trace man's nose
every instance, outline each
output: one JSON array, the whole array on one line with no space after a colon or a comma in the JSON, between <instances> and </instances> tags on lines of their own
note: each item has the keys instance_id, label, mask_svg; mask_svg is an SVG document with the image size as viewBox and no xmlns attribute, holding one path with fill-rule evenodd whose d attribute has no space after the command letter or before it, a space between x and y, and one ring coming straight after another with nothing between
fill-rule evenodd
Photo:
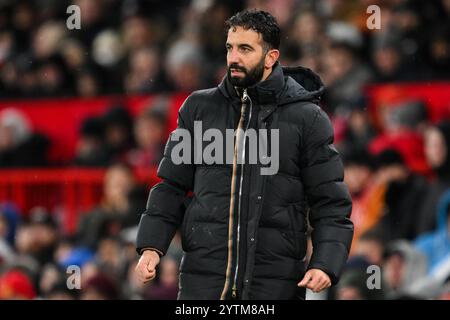
<instances>
[{"instance_id":1,"label":"man's nose","mask_svg":"<svg viewBox=\"0 0 450 320\"><path fill-rule=\"evenodd\" d=\"M237 51L232 49L230 50L229 51L227 56L228 58L228 65L234 64L241 65L240 62L240 57Z\"/></svg>"}]
</instances>

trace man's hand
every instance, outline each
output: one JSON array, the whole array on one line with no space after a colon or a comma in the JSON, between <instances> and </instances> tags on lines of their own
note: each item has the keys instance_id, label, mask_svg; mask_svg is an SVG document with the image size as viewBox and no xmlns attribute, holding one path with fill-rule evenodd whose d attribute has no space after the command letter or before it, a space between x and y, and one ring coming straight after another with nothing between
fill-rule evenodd
<instances>
[{"instance_id":1,"label":"man's hand","mask_svg":"<svg viewBox=\"0 0 450 320\"><path fill-rule=\"evenodd\" d=\"M331 286L331 281L329 277L326 273L321 270L317 269L311 269L306 272L306 273L303 279L298 284L299 287L306 287L306 288L311 290L315 293L317 293Z\"/></svg>"},{"instance_id":2,"label":"man's hand","mask_svg":"<svg viewBox=\"0 0 450 320\"><path fill-rule=\"evenodd\" d=\"M143 252L141 257L135 269L137 273L139 280L146 283L154 279L156 275L156 266L160 263L160 258L157 252L152 250L147 250Z\"/></svg>"}]
</instances>

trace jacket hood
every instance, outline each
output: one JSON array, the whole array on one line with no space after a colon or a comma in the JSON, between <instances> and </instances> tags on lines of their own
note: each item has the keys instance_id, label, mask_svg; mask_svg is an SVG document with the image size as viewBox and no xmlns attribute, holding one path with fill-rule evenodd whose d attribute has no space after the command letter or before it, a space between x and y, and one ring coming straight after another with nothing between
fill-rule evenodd
<instances>
[{"instance_id":1,"label":"jacket hood","mask_svg":"<svg viewBox=\"0 0 450 320\"><path fill-rule=\"evenodd\" d=\"M287 96L288 99L282 103L287 103L297 101L310 101L316 103L318 103L325 89L324 85L322 81L319 76L310 69L304 67L298 66L296 67L282 67L284 75L287 79L287 84L291 86L293 90L292 97ZM292 80L296 82L292 84Z\"/></svg>"},{"instance_id":2,"label":"jacket hood","mask_svg":"<svg viewBox=\"0 0 450 320\"><path fill-rule=\"evenodd\" d=\"M317 104L324 90L324 86L319 76L309 69L300 66L296 67L283 67L277 62L274 67L272 72L267 79L252 86L247 88L247 91L252 100L261 104L272 103L276 103L279 105L300 101L310 101ZM219 85L219 90L228 98L235 100L239 98L235 89L226 75Z\"/></svg>"}]
</instances>

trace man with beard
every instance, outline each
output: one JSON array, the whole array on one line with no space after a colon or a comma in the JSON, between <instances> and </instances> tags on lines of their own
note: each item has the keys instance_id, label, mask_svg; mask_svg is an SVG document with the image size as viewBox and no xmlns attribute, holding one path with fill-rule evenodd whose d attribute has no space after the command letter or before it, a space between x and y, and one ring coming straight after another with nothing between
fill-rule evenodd
<instances>
[{"instance_id":1,"label":"man with beard","mask_svg":"<svg viewBox=\"0 0 450 320\"><path fill-rule=\"evenodd\" d=\"M317 104L324 87L318 76L308 69L300 67L283 68L279 63L280 29L275 19L268 12L252 10L238 13L227 21L228 32L226 44L228 73L218 87L192 93L180 108L177 128L169 139L157 173L163 181L154 186L150 192L146 210L141 217L137 239L137 252L142 255L136 269L141 281L147 282L153 279L160 259L166 252L176 230L180 227L184 255L180 266L179 299L305 299L305 287L317 292L337 283L343 266L347 259L353 233L353 225L350 220L351 198L343 180L343 164L333 144L333 129L329 119ZM175 164L173 157L179 138L177 131L186 130L194 137L194 121L201 121L203 130L217 129L225 135L226 129L236 129L233 161L196 164L193 160ZM264 175L260 169L268 166L261 158L257 164L250 164L246 161L254 149L246 143L246 129L278 131L279 169L275 174ZM312 229L313 253L307 264L306 256L308 219ZM274 150L270 144L260 139L259 144L269 152ZM193 194L192 201L186 196L190 190ZM191 142L193 150L199 145Z\"/></svg>"}]
</instances>

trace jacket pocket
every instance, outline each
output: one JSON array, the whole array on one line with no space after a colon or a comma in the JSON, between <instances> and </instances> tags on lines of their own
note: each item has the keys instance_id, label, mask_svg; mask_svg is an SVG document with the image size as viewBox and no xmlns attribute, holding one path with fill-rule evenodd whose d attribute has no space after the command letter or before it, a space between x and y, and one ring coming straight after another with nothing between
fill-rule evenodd
<instances>
[{"instance_id":1,"label":"jacket pocket","mask_svg":"<svg viewBox=\"0 0 450 320\"><path fill-rule=\"evenodd\" d=\"M306 253L306 235L305 228L302 215L303 215L302 208L302 203L296 203L288 205L288 212L291 225L291 229L294 239L295 254L295 258L299 259L303 259Z\"/></svg>"},{"instance_id":2,"label":"jacket pocket","mask_svg":"<svg viewBox=\"0 0 450 320\"><path fill-rule=\"evenodd\" d=\"M181 229L181 237L182 247L184 251L188 251L188 247L189 234L193 231L190 229L192 224L190 220L190 214L195 203L195 195L190 201L187 207L184 215L182 224Z\"/></svg>"}]
</instances>

